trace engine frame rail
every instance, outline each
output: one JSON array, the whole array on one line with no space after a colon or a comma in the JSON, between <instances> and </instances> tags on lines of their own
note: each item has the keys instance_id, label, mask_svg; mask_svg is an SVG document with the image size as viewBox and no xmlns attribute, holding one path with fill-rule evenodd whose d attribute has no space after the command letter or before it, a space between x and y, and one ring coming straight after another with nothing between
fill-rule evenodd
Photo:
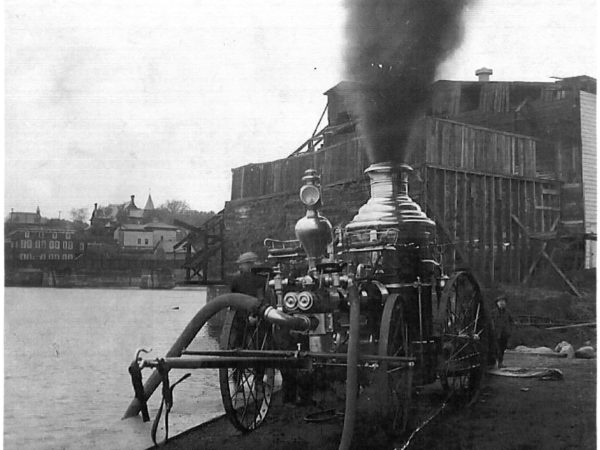
<instances>
[{"instance_id":1,"label":"engine frame rail","mask_svg":"<svg viewBox=\"0 0 600 450\"><path fill-rule=\"evenodd\" d=\"M161 364L167 369L202 369L225 368L249 368L253 367L309 369L313 367L334 362L340 362L348 360L348 355L344 353L330 353L304 352L280 350L223 350L219 351L186 351L179 357L170 357L150 359L140 359L140 368L158 368ZM370 365L378 368L378 363L385 361L389 367L410 369L415 365L416 359L411 357L398 357L374 355L359 355L358 365Z\"/></svg>"}]
</instances>

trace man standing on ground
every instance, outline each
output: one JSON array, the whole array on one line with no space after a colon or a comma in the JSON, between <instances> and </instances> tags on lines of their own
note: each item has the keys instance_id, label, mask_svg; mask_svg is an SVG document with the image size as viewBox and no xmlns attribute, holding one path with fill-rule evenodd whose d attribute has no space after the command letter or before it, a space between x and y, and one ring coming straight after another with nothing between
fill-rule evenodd
<instances>
[{"instance_id":1,"label":"man standing on ground","mask_svg":"<svg viewBox=\"0 0 600 450\"><path fill-rule=\"evenodd\" d=\"M496 306L492 312L492 317L497 347L496 364L498 368L503 367L503 357L511 334L514 321L511 314L506 308L507 302L506 297L502 295L496 298L495 302Z\"/></svg>"},{"instance_id":2,"label":"man standing on ground","mask_svg":"<svg viewBox=\"0 0 600 450\"><path fill-rule=\"evenodd\" d=\"M264 299L266 278L253 272L251 268L255 267L259 257L254 252L247 252L240 255L236 262L239 268L239 274L232 280L231 287L231 293L241 293L255 297L262 301Z\"/></svg>"}]
</instances>

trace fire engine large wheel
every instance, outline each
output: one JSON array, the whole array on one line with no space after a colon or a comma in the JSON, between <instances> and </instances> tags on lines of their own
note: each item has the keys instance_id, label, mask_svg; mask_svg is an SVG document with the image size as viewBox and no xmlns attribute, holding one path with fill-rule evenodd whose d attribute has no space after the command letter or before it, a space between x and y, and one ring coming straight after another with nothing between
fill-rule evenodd
<instances>
[{"instance_id":1,"label":"fire engine large wheel","mask_svg":"<svg viewBox=\"0 0 600 450\"><path fill-rule=\"evenodd\" d=\"M386 431L390 434L396 435L405 431L408 423L412 388L412 367L394 367L385 361L381 361L379 368L378 390ZM398 356L405 357L409 356L408 330L404 319L402 299L396 294L392 294L387 299L383 310L378 347L379 356Z\"/></svg>"},{"instance_id":2,"label":"fire engine large wheel","mask_svg":"<svg viewBox=\"0 0 600 450\"><path fill-rule=\"evenodd\" d=\"M480 388L485 368L487 353L487 327L483 301L478 283L470 273L462 271L453 275L448 281L443 290L440 301L440 306L442 321L441 351L438 372L442 386L449 396L465 401L472 400Z\"/></svg>"},{"instance_id":3,"label":"fire engine large wheel","mask_svg":"<svg viewBox=\"0 0 600 450\"><path fill-rule=\"evenodd\" d=\"M229 420L235 427L243 432L249 432L257 428L264 420L270 408L275 382L275 369L257 366L249 368L225 368L219 369L219 377L221 394L224 407ZM248 317L246 313L240 311L230 310L227 314L221 336L221 349L261 350L272 349L272 327L260 318Z\"/></svg>"}]
</instances>

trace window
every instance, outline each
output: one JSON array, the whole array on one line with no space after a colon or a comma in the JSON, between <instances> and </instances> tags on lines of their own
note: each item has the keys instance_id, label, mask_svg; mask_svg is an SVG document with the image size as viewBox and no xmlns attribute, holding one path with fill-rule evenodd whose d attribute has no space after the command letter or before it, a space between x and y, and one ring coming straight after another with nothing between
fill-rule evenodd
<instances>
[{"instance_id":1,"label":"window","mask_svg":"<svg viewBox=\"0 0 600 450\"><path fill-rule=\"evenodd\" d=\"M33 244L32 240L27 240L27 248L29 249L33 248Z\"/></svg>"},{"instance_id":2,"label":"window","mask_svg":"<svg viewBox=\"0 0 600 450\"><path fill-rule=\"evenodd\" d=\"M63 249L67 249L67 241L63 241L62 243L62 247Z\"/></svg>"},{"instance_id":3,"label":"window","mask_svg":"<svg viewBox=\"0 0 600 450\"><path fill-rule=\"evenodd\" d=\"M138 245L141 245L141 238L138 238L137 241Z\"/></svg>"},{"instance_id":4,"label":"window","mask_svg":"<svg viewBox=\"0 0 600 450\"><path fill-rule=\"evenodd\" d=\"M39 249L40 247L40 241L38 240L36 240L34 245L36 249Z\"/></svg>"},{"instance_id":5,"label":"window","mask_svg":"<svg viewBox=\"0 0 600 450\"><path fill-rule=\"evenodd\" d=\"M46 255L45 253L41 253L40 256L40 260L46 260Z\"/></svg>"},{"instance_id":6,"label":"window","mask_svg":"<svg viewBox=\"0 0 600 450\"><path fill-rule=\"evenodd\" d=\"M56 239L57 237L57 233L55 232L53 233L52 234L52 239Z\"/></svg>"},{"instance_id":7,"label":"window","mask_svg":"<svg viewBox=\"0 0 600 450\"><path fill-rule=\"evenodd\" d=\"M67 260L68 258L68 254L63 254L62 257L63 260Z\"/></svg>"},{"instance_id":8,"label":"window","mask_svg":"<svg viewBox=\"0 0 600 450\"><path fill-rule=\"evenodd\" d=\"M43 238L44 237L44 233L43 232L39 232L38 235L39 238Z\"/></svg>"},{"instance_id":9,"label":"window","mask_svg":"<svg viewBox=\"0 0 600 450\"><path fill-rule=\"evenodd\" d=\"M46 247L46 241L44 240L42 241L41 242L41 248L45 249Z\"/></svg>"},{"instance_id":10,"label":"window","mask_svg":"<svg viewBox=\"0 0 600 450\"><path fill-rule=\"evenodd\" d=\"M73 258L73 254L69 254L67 255L69 260L72 260Z\"/></svg>"},{"instance_id":11,"label":"window","mask_svg":"<svg viewBox=\"0 0 600 450\"><path fill-rule=\"evenodd\" d=\"M71 250L73 249L73 241L68 241L67 246L68 249Z\"/></svg>"},{"instance_id":12,"label":"window","mask_svg":"<svg viewBox=\"0 0 600 450\"><path fill-rule=\"evenodd\" d=\"M55 249L60 249L60 241L55 241Z\"/></svg>"},{"instance_id":13,"label":"window","mask_svg":"<svg viewBox=\"0 0 600 450\"><path fill-rule=\"evenodd\" d=\"M50 240L49 243L49 249L54 249L54 241Z\"/></svg>"},{"instance_id":14,"label":"window","mask_svg":"<svg viewBox=\"0 0 600 450\"><path fill-rule=\"evenodd\" d=\"M71 233L65 233L65 239L69 240L70 238L71 240Z\"/></svg>"},{"instance_id":15,"label":"window","mask_svg":"<svg viewBox=\"0 0 600 450\"><path fill-rule=\"evenodd\" d=\"M80 243L79 246L79 248L81 251L85 250L85 245L84 243Z\"/></svg>"},{"instance_id":16,"label":"window","mask_svg":"<svg viewBox=\"0 0 600 450\"><path fill-rule=\"evenodd\" d=\"M149 240L147 239L145 239L145 244L148 245L149 244Z\"/></svg>"},{"instance_id":17,"label":"window","mask_svg":"<svg viewBox=\"0 0 600 450\"><path fill-rule=\"evenodd\" d=\"M30 237L30 233L29 231L25 231L24 236L25 238L29 238Z\"/></svg>"}]
</instances>

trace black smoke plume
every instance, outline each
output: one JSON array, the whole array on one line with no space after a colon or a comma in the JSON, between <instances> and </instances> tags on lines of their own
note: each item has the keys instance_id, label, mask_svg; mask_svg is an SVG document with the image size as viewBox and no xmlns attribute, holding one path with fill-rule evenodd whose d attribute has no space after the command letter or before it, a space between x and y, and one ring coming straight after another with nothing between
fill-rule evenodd
<instances>
[{"instance_id":1,"label":"black smoke plume","mask_svg":"<svg viewBox=\"0 0 600 450\"><path fill-rule=\"evenodd\" d=\"M349 80L357 82L350 97L352 115L359 120L359 129L365 140L370 162L390 161L403 162L407 156L406 146L411 127L429 96L429 91L439 65L460 42L462 35L462 12L468 0L347 0L348 18L346 31L347 45L345 57L346 76Z\"/></svg>"}]
</instances>

